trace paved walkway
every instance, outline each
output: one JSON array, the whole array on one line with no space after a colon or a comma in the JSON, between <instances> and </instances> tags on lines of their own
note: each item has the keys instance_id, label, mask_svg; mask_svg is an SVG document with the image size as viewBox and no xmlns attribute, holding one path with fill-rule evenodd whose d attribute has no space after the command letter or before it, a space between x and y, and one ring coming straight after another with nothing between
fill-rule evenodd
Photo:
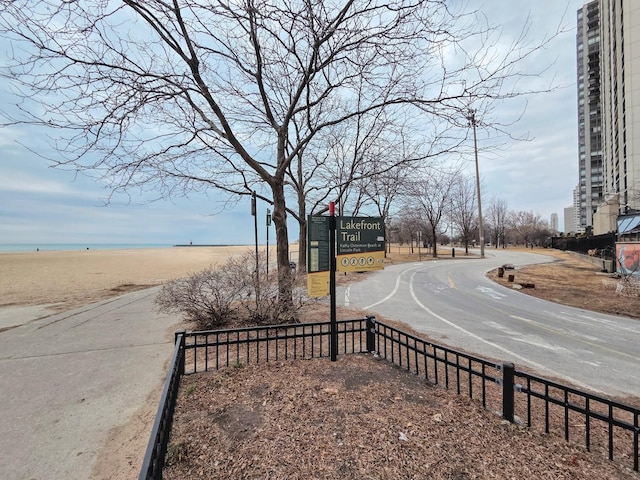
<instances>
[{"instance_id":1,"label":"paved walkway","mask_svg":"<svg viewBox=\"0 0 640 480\"><path fill-rule=\"evenodd\" d=\"M164 380L166 364L171 355L177 318L158 313L153 303L158 287L131 293L59 314L38 318L44 312L37 308L0 309L0 423L2 430L0 437L0 478L9 480L88 479L100 449L104 444L111 429L125 424Z\"/></svg>"}]
</instances>

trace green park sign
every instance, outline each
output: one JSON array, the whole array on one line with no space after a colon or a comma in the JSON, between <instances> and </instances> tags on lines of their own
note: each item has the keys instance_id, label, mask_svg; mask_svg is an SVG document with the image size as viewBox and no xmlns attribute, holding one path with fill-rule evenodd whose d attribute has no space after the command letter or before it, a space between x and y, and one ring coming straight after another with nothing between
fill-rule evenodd
<instances>
[{"instance_id":1,"label":"green park sign","mask_svg":"<svg viewBox=\"0 0 640 480\"><path fill-rule=\"evenodd\" d=\"M336 265L338 271L359 271L378 270L384 268L385 239L384 220L380 217L342 217L337 217L337 230L336 234L337 246L337 261Z\"/></svg>"},{"instance_id":2,"label":"green park sign","mask_svg":"<svg viewBox=\"0 0 640 480\"><path fill-rule=\"evenodd\" d=\"M336 220L336 241L337 247L336 270L341 272L379 270L384 268L385 239L384 223L382 217L356 217L338 216ZM329 295L329 273L331 266L330 241L330 216L308 216L307 227L307 279L309 295L319 297Z\"/></svg>"}]
</instances>

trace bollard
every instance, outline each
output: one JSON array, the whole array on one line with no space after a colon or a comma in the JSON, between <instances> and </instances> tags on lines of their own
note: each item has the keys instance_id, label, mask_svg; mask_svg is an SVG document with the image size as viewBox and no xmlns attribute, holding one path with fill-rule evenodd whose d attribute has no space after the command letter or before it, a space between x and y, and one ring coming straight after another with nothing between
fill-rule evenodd
<instances>
[{"instance_id":1,"label":"bollard","mask_svg":"<svg viewBox=\"0 0 640 480\"><path fill-rule=\"evenodd\" d=\"M452 258L455 258L455 248L452 248Z\"/></svg>"}]
</instances>

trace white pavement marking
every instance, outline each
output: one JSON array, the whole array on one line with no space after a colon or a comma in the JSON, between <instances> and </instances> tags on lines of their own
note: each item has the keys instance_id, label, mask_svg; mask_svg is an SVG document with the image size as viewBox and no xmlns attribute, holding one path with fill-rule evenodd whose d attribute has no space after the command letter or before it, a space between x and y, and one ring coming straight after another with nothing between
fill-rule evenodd
<instances>
[{"instance_id":1,"label":"white pavement marking","mask_svg":"<svg viewBox=\"0 0 640 480\"><path fill-rule=\"evenodd\" d=\"M435 318L455 329L475 339L501 351L512 357L520 360L531 365L540 370L550 372L556 376L563 377L581 388L588 389L604 394L604 392L587 385L566 375L562 374L518 354L502 346L489 341L473 333L437 314L424 305L417 297L413 287L414 273L410 279L409 284L410 294L417 305Z\"/></svg>"},{"instance_id":2,"label":"white pavement marking","mask_svg":"<svg viewBox=\"0 0 640 480\"><path fill-rule=\"evenodd\" d=\"M479 286L475 289L486 295L492 298L497 300L501 300L507 296L489 287Z\"/></svg>"},{"instance_id":3,"label":"white pavement marking","mask_svg":"<svg viewBox=\"0 0 640 480\"><path fill-rule=\"evenodd\" d=\"M370 305L364 307L364 309L370 309L387 301L390 299L398 292L400 284L400 280L403 274L413 270L415 270L421 267L425 267L424 265L418 264L415 266L407 269L400 272L396 278L395 284L392 292L382 299ZM427 266L426 268L431 268ZM431 263L435 263L435 261Z\"/></svg>"},{"instance_id":4,"label":"white pavement marking","mask_svg":"<svg viewBox=\"0 0 640 480\"><path fill-rule=\"evenodd\" d=\"M538 329L547 331L559 336L570 338L575 341L585 344L592 347L608 351L621 356L630 358L635 361L640 361L640 357L625 353L615 349L610 348L603 344L602 339L595 342L591 341L586 338L579 332L575 331L563 332L562 330L542 325L540 323L530 319L514 315L510 315L511 318L526 323L531 326Z\"/></svg>"}]
</instances>

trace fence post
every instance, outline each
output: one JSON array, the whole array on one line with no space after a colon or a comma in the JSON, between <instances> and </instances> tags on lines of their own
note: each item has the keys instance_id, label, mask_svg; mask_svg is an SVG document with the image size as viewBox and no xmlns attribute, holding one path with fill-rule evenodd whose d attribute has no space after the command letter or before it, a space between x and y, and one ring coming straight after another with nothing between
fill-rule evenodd
<instances>
[{"instance_id":1,"label":"fence post","mask_svg":"<svg viewBox=\"0 0 640 480\"><path fill-rule=\"evenodd\" d=\"M179 369L179 373L181 376L184 375L185 363L185 340L186 330L180 330L175 332L174 337L174 347L179 340L180 346Z\"/></svg>"},{"instance_id":2,"label":"fence post","mask_svg":"<svg viewBox=\"0 0 640 480\"><path fill-rule=\"evenodd\" d=\"M514 375L515 367L513 363L509 362L505 362L502 367L503 375L503 418L512 423L514 422Z\"/></svg>"},{"instance_id":3,"label":"fence post","mask_svg":"<svg viewBox=\"0 0 640 480\"><path fill-rule=\"evenodd\" d=\"M367 320L366 327L366 348L368 352L375 352L375 316L367 316L366 319Z\"/></svg>"}]
</instances>

